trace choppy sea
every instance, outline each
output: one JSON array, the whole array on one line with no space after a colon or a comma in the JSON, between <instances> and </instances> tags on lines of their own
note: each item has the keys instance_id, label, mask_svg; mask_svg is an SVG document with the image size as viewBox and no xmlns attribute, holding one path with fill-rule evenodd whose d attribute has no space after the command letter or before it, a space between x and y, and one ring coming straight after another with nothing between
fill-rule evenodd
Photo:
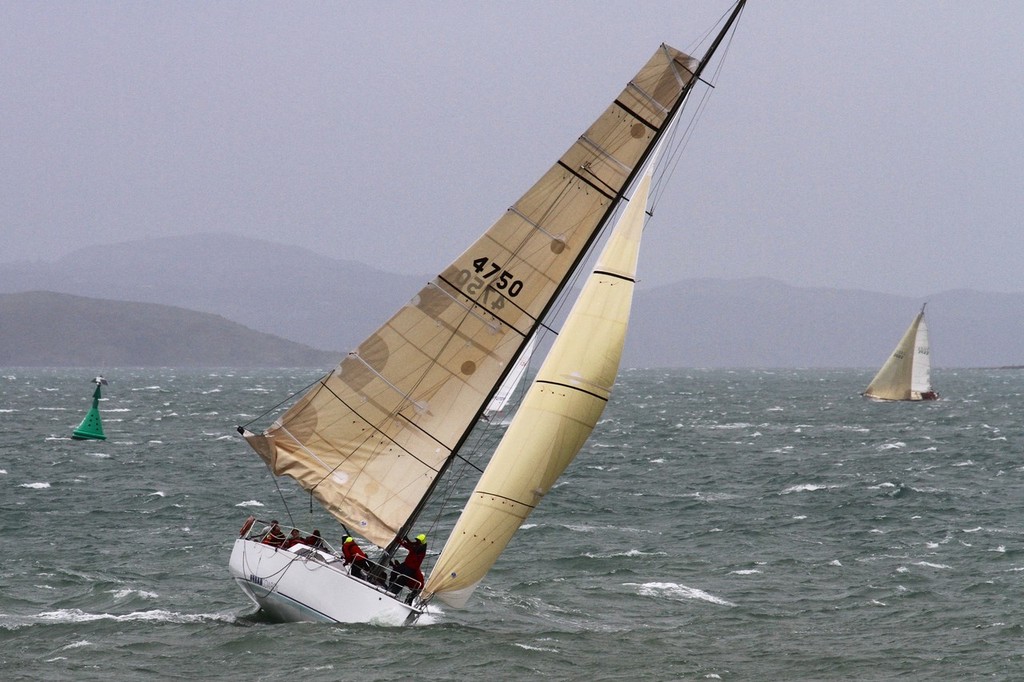
<instances>
[{"instance_id":1,"label":"choppy sea","mask_svg":"<svg viewBox=\"0 0 1024 682\"><path fill-rule=\"evenodd\" d=\"M90 405L92 370L2 369L0 375L0 510L4 532L0 577L0 677L4 680L371 680L448 679L661 680L847 680L1024 679L1024 371L935 370L934 378L943 400L920 404L874 403L858 396L873 373L867 370L626 370L595 434L463 611L435 608L414 628L273 623L262 617L227 575L230 545L246 515L287 518L337 539L340 530L286 480L277 488L261 462L232 430L317 376L308 370L108 370L101 409L108 441L72 441L69 436Z\"/></svg>"}]
</instances>

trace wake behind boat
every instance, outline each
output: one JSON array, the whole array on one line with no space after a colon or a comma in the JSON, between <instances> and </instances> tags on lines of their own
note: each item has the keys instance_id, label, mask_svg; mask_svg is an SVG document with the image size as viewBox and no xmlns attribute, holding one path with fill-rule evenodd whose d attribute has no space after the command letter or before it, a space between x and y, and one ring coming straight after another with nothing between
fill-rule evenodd
<instances>
[{"instance_id":1,"label":"wake behind boat","mask_svg":"<svg viewBox=\"0 0 1024 682\"><path fill-rule=\"evenodd\" d=\"M937 400L939 396L932 386L930 376L930 348L927 325L924 318L925 306L919 311L892 353L869 384L863 394L867 398L883 401L924 401Z\"/></svg>"},{"instance_id":2,"label":"wake behind boat","mask_svg":"<svg viewBox=\"0 0 1024 682\"><path fill-rule=\"evenodd\" d=\"M584 444L606 406L617 373L630 312L640 241L647 216L657 160L671 169L685 130L675 124L707 65L735 23L745 2L739 1L700 60L663 44L601 115L517 202L459 257L262 432L238 429L275 475L291 477L327 510L369 555L357 577L344 552L327 544L313 552L296 544L285 547L271 528L254 533L249 519L235 541L229 565L233 578L256 604L279 619L402 624L415 621L433 600L462 607L522 524ZM427 543L443 525L438 514L428 522L424 510L451 499L467 469L479 471L470 437L481 416L538 333L550 328L553 307L613 223L602 252L501 441L480 478L427 579L420 569Z\"/></svg>"}]
</instances>

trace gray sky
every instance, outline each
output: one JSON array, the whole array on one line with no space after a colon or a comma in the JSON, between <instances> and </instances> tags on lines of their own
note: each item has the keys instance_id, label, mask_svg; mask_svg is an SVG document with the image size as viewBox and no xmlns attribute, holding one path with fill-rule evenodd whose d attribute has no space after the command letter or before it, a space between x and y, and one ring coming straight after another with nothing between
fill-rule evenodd
<instances>
[{"instance_id":1,"label":"gray sky","mask_svg":"<svg viewBox=\"0 0 1024 682\"><path fill-rule=\"evenodd\" d=\"M81 246L216 230L289 243L396 272L431 273L446 264L518 198L606 106L661 42L690 49L728 8L727 1L318 3L222 2L0 2L0 261L53 260ZM640 275L648 286L691 277L773 277L794 285L855 288L920 296L952 288L1024 292L1024 199L1024 2L751 1L744 13L707 109L646 237Z\"/></svg>"}]
</instances>

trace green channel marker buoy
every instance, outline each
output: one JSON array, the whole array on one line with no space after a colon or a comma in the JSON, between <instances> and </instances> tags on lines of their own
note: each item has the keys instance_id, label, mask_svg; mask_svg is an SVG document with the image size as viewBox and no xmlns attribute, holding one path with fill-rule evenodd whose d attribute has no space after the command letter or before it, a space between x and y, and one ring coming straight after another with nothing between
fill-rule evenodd
<instances>
[{"instance_id":1,"label":"green channel marker buoy","mask_svg":"<svg viewBox=\"0 0 1024 682\"><path fill-rule=\"evenodd\" d=\"M98 376L92 381L97 384L93 396L93 400L91 408L79 426L73 432L72 438L76 440L84 440L88 439L105 440L105 436L98 407L101 396L101 386L108 383L102 376Z\"/></svg>"}]
</instances>

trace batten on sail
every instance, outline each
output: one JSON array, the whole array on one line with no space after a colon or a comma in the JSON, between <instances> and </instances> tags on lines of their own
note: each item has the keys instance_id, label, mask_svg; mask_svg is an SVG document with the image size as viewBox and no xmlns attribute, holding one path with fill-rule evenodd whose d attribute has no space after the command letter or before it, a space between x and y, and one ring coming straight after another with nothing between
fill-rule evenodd
<instances>
[{"instance_id":1,"label":"batten on sail","mask_svg":"<svg viewBox=\"0 0 1024 682\"><path fill-rule=\"evenodd\" d=\"M462 607L530 513L583 446L603 412L617 373L630 313L636 267L651 177L647 173L641 180L534 381L464 509L427 582L425 592L452 606Z\"/></svg>"}]
</instances>

